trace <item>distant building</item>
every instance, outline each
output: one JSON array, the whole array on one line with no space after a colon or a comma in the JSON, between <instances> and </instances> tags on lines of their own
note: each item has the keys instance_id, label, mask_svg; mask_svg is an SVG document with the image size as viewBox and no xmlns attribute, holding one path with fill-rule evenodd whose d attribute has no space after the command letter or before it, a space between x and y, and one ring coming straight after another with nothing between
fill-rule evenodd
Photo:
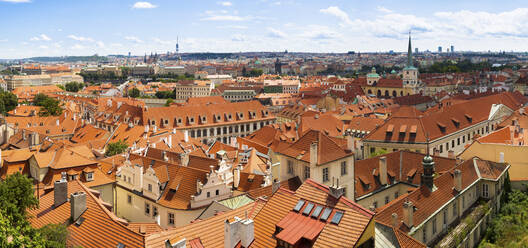
<instances>
[{"instance_id":1,"label":"distant building","mask_svg":"<svg viewBox=\"0 0 528 248\"><path fill-rule=\"evenodd\" d=\"M438 52L441 53L442 51L442 47L440 45L438 48Z\"/></svg>"}]
</instances>

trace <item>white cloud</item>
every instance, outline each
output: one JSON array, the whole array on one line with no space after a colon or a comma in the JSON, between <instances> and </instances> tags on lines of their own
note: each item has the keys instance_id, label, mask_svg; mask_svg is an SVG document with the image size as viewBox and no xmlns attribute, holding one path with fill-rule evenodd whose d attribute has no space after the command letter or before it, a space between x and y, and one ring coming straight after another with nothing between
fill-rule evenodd
<instances>
[{"instance_id":1,"label":"white cloud","mask_svg":"<svg viewBox=\"0 0 528 248\"><path fill-rule=\"evenodd\" d=\"M334 39L340 36L337 32L326 26L320 25L309 25L306 31L301 34L302 37L305 37L310 39L319 40L323 40Z\"/></svg>"},{"instance_id":2,"label":"white cloud","mask_svg":"<svg viewBox=\"0 0 528 248\"><path fill-rule=\"evenodd\" d=\"M18 3L28 3L32 1L30 0L0 0L2 2Z\"/></svg>"},{"instance_id":3,"label":"white cloud","mask_svg":"<svg viewBox=\"0 0 528 248\"><path fill-rule=\"evenodd\" d=\"M331 6L323 10L322 8L320 11L322 13L327 14L335 16L342 21L343 24L351 24L351 21L347 13L341 10L339 7L335 6Z\"/></svg>"},{"instance_id":4,"label":"white cloud","mask_svg":"<svg viewBox=\"0 0 528 248\"><path fill-rule=\"evenodd\" d=\"M42 45L38 47L41 49L48 49L48 46Z\"/></svg>"},{"instance_id":5,"label":"white cloud","mask_svg":"<svg viewBox=\"0 0 528 248\"><path fill-rule=\"evenodd\" d=\"M100 41L98 41L97 40L96 45L101 48L105 47L105 46L104 42Z\"/></svg>"},{"instance_id":6,"label":"white cloud","mask_svg":"<svg viewBox=\"0 0 528 248\"><path fill-rule=\"evenodd\" d=\"M0 39L0 42L7 42L9 40L7 39Z\"/></svg>"},{"instance_id":7,"label":"white cloud","mask_svg":"<svg viewBox=\"0 0 528 248\"><path fill-rule=\"evenodd\" d=\"M133 36L126 36L125 39L126 40L132 41L138 43L143 43L143 41L137 37Z\"/></svg>"},{"instance_id":8,"label":"white cloud","mask_svg":"<svg viewBox=\"0 0 528 248\"><path fill-rule=\"evenodd\" d=\"M243 17L232 15L213 15L206 17L201 19L201 20L206 21L243 21L244 19Z\"/></svg>"},{"instance_id":9,"label":"white cloud","mask_svg":"<svg viewBox=\"0 0 528 248\"><path fill-rule=\"evenodd\" d=\"M286 36L287 35L283 32L279 30L269 27L267 28L268 32L267 36L273 38L285 38Z\"/></svg>"},{"instance_id":10,"label":"white cloud","mask_svg":"<svg viewBox=\"0 0 528 248\"><path fill-rule=\"evenodd\" d=\"M246 36L245 36L241 34L236 34L231 37L232 41L241 42L246 40Z\"/></svg>"},{"instance_id":11,"label":"white cloud","mask_svg":"<svg viewBox=\"0 0 528 248\"><path fill-rule=\"evenodd\" d=\"M41 35L33 37L29 40L33 41L50 41L51 39L51 38L44 34L41 34Z\"/></svg>"},{"instance_id":12,"label":"white cloud","mask_svg":"<svg viewBox=\"0 0 528 248\"><path fill-rule=\"evenodd\" d=\"M157 8L158 6L151 4L153 3L147 2L136 2L133 6L132 8L137 9L150 9Z\"/></svg>"},{"instance_id":13,"label":"white cloud","mask_svg":"<svg viewBox=\"0 0 528 248\"><path fill-rule=\"evenodd\" d=\"M227 7L232 6L232 2L226 1L222 1L224 2L219 2L220 5L225 6Z\"/></svg>"},{"instance_id":14,"label":"white cloud","mask_svg":"<svg viewBox=\"0 0 528 248\"><path fill-rule=\"evenodd\" d=\"M217 28L232 29L248 29L248 27L243 25L226 25L224 26L220 26Z\"/></svg>"},{"instance_id":15,"label":"white cloud","mask_svg":"<svg viewBox=\"0 0 528 248\"><path fill-rule=\"evenodd\" d=\"M162 40L158 38L153 38L154 41L159 44L166 45L172 45L170 44L176 43L171 41Z\"/></svg>"},{"instance_id":16,"label":"white cloud","mask_svg":"<svg viewBox=\"0 0 528 248\"><path fill-rule=\"evenodd\" d=\"M384 13L392 13L393 11L382 6L377 6L377 11Z\"/></svg>"},{"instance_id":17,"label":"white cloud","mask_svg":"<svg viewBox=\"0 0 528 248\"><path fill-rule=\"evenodd\" d=\"M79 36L73 35L69 35L68 38L79 41L93 42L94 40L92 38Z\"/></svg>"},{"instance_id":18,"label":"white cloud","mask_svg":"<svg viewBox=\"0 0 528 248\"><path fill-rule=\"evenodd\" d=\"M82 45L78 44L75 44L75 45L71 47L71 49L76 50L84 50L86 47Z\"/></svg>"}]
</instances>

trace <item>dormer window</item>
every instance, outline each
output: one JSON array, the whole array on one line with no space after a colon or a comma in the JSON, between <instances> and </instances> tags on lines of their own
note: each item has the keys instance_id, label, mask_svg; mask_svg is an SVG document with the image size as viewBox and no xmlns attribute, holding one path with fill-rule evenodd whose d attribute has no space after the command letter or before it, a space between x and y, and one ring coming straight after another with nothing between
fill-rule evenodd
<instances>
[{"instance_id":1,"label":"dormer window","mask_svg":"<svg viewBox=\"0 0 528 248\"><path fill-rule=\"evenodd\" d=\"M267 116L268 114L268 110L262 110L262 114L263 116Z\"/></svg>"},{"instance_id":2,"label":"dormer window","mask_svg":"<svg viewBox=\"0 0 528 248\"><path fill-rule=\"evenodd\" d=\"M156 121L154 120L150 120L150 125L156 125Z\"/></svg>"},{"instance_id":3,"label":"dormer window","mask_svg":"<svg viewBox=\"0 0 528 248\"><path fill-rule=\"evenodd\" d=\"M243 112L238 112L237 115L238 113L238 117L241 121L244 117L244 116Z\"/></svg>"},{"instance_id":4,"label":"dormer window","mask_svg":"<svg viewBox=\"0 0 528 248\"><path fill-rule=\"evenodd\" d=\"M194 124L194 117L188 117L189 124Z\"/></svg>"},{"instance_id":5,"label":"dormer window","mask_svg":"<svg viewBox=\"0 0 528 248\"><path fill-rule=\"evenodd\" d=\"M215 113L214 117L216 121L216 122L220 122L221 120L221 115L216 115Z\"/></svg>"},{"instance_id":6,"label":"dormer window","mask_svg":"<svg viewBox=\"0 0 528 248\"><path fill-rule=\"evenodd\" d=\"M207 123L207 119L205 115L200 117L201 118L201 122L203 123Z\"/></svg>"},{"instance_id":7,"label":"dormer window","mask_svg":"<svg viewBox=\"0 0 528 248\"><path fill-rule=\"evenodd\" d=\"M182 123L182 118L179 118L179 116L176 120L177 125L180 126Z\"/></svg>"},{"instance_id":8,"label":"dormer window","mask_svg":"<svg viewBox=\"0 0 528 248\"><path fill-rule=\"evenodd\" d=\"M168 119L164 119L163 122L164 125L168 125L169 124L169 120Z\"/></svg>"},{"instance_id":9,"label":"dormer window","mask_svg":"<svg viewBox=\"0 0 528 248\"><path fill-rule=\"evenodd\" d=\"M91 172L87 172L89 173L86 173L86 181L93 181L93 177L94 175L93 174L95 173Z\"/></svg>"},{"instance_id":10,"label":"dormer window","mask_svg":"<svg viewBox=\"0 0 528 248\"><path fill-rule=\"evenodd\" d=\"M250 116L252 119L256 118L256 113L253 111L249 111Z\"/></svg>"}]
</instances>

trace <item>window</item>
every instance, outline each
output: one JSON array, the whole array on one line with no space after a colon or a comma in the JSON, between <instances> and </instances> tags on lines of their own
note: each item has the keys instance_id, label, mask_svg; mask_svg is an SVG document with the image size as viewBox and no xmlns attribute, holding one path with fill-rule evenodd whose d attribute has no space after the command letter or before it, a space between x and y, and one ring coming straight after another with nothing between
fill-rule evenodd
<instances>
[{"instance_id":1,"label":"window","mask_svg":"<svg viewBox=\"0 0 528 248\"><path fill-rule=\"evenodd\" d=\"M305 166L304 169L304 179L306 179L310 178L310 168L309 166Z\"/></svg>"},{"instance_id":2,"label":"window","mask_svg":"<svg viewBox=\"0 0 528 248\"><path fill-rule=\"evenodd\" d=\"M218 197L219 194L219 192L218 188L215 192L215 193Z\"/></svg>"},{"instance_id":3,"label":"window","mask_svg":"<svg viewBox=\"0 0 528 248\"><path fill-rule=\"evenodd\" d=\"M447 210L444 210L443 213L443 225L446 225L447 223Z\"/></svg>"},{"instance_id":4,"label":"window","mask_svg":"<svg viewBox=\"0 0 528 248\"><path fill-rule=\"evenodd\" d=\"M344 161L342 162L341 163L341 174L342 176L347 174L347 163L348 162Z\"/></svg>"},{"instance_id":5,"label":"window","mask_svg":"<svg viewBox=\"0 0 528 248\"><path fill-rule=\"evenodd\" d=\"M146 203L145 204L145 213L146 215L150 215L150 204Z\"/></svg>"},{"instance_id":6,"label":"window","mask_svg":"<svg viewBox=\"0 0 528 248\"><path fill-rule=\"evenodd\" d=\"M168 213L168 222L170 225L174 225L174 214L172 213Z\"/></svg>"},{"instance_id":7,"label":"window","mask_svg":"<svg viewBox=\"0 0 528 248\"><path fill-rule=\"evenodd\" d=\"M323 175L323 182L325 182L329 181L329 172L328 170L330 169L326 168L324 168L322 169Z\"/></svg>"},{"instance_id":8,"label":"window","mask_svg":"<svg viewBox=\"0 0 528 248\"><path fill-rule=\"evenodd\" d=\"M464 210L465 206L465 197L463 194L462 199L462 207Z\"/></svg>"},{"instance_id":9,"label":"window","mask_svg":"<svg viewBox=\"0 0 528 248\"><path fill-rule=\"evenodd\" d=\"M385 199L385 204L388 204L389 202L389 196L386 196Z\"/></svg>"},{"instance_id":10,"label":"window","mask_svg":"<svg viewBox=\"0 0 528 248\"><path fill-rule=\"evenodd\" d=\"M483 184L482 191L482 196L486 198L490 197L489 196L489 188L488 184Z\"/></svg>"},{"instance_id":11,"label":"window","mask_svg":"<svg viewBox=\"0 0 528 248\"><path fill-rule=\"evenodd\" d=\"M151 192L152 192L152 184L148 184L148 191Z\"/></svg>"},{"instance_id":12,"label":"window","mask_svg":"<svg viewBox=\"0 0 528 248\"><path fill-rule=\"evenodd\" d=\"M424 225L423 230L423 243L427 243L427 227L428 226Z\"/></svg>"},{"instance_id":13,"label":"window","mask_svg":"<svg viewBox=\"0 0 528 248\"><path fill-rule=\"evenodd\" d=\"M457 138L457 145L460 145L460 138L461 137Z\"/></svg>"},{"instance_id":14,"label":"window","mask_svg":"<svg viewBox=\"0 0 528 248\"><path fill-rule=\"evenodd\" d=\"M210 196L210 192L207 192L207 198L211 197Z\"/></svg>"},{"instance_id":15,"label":"window","mask_svg":"<svg viewBox=\"0 0 528 248\"><path fill-rule=\"evenodd\" d=\"M89 181L93 181L93 172L88 172L86 175L86 180Z\"/></svg>"},{"instance_id":16,"label":"window","mask_svg":"<svg viewBox=\"0 0 528 248\"><path fill-rule=\"evenodd\" d=\"M155 206L153 206L153 217L157 216L158 214L158 208Z\"/></svg>"},{"instance_id":17,"label":"window","mask_svg":"<svg viewBox=\"0 0 528 248\"><path fill-rule=\"evenodd\" d=\"M127 197L127 202L128 204L132 204L132 197L133 196L129 195Z\"/></svg>"},{"instance_id":18,"label":"window","mask_svg":"<svg viewBox=\"0 0 528 248\"><path fill-rule=\"evenodd\" d=\"M452 148L455 147L455 140L452 140L451 145Z\"/></svg>"},{"instance_id":19,"label":"window","mask_svg":"<svg viewBox=\"0 0 528 248\"><path fill-rule=\"evenodd\" d=\"M373 204L372 204L374 209L378 208L378 202L376 201L374 201Z\"/></svg>"},{"instance_id":20,"label":"window","mask_svg":"<svg viewBox=\"0 0 528 248\"><path fill-rule=\"evenodd\" d=\"M394 193L394 199L397 199L399 196L399 192L398 191Z\"/></svg>"},{"instance_id":21,"label":"window","mask_svg":"<svg viewBox=\"0 0 528 248\"><path fill-rule=\"evenodd\" d=\"M288 160L287 162L287 166L288 174L293 174L293 161Z\"/></svg>"},{"instance_id":22,"label":"window","mask_svg":"<svg viewBox=\"0 0 528 248\"><path fill-rule=\"evenodd\" d=\"M450 150L449 149L449 142L447 142L446 145L446 151Z\"/></svg>"},{"instance_id":23,"label":"window","mask_svg":"<svg viewBox=\"0 0 528 248\"><path fill-rule=\"evenodd\" d=\"M457 203L458 202L454 201L453 208L453 217L456 217L458 214Z\"/></svg>"},{"instance_id":24,"label":"window","mask_svg":"<svg viewBox=\"0 0 528 248\"><path fill-rule=\"evenodd\" d=\"M436 234L437 229L436 224L436 217L432 219L432 231L433 235Z\"/></svg>"}]
</instances>

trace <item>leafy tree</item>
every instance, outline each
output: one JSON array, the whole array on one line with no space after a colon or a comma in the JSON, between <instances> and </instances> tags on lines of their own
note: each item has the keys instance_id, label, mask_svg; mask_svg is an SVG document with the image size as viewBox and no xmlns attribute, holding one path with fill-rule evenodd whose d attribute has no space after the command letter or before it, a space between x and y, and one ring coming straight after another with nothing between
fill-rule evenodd
<instances>
[{"instance_id":1,"label":"leafy tree","mask_svg":"<svg viewBox=\"0 0 528 248\"><path fill-rule=\"evenodd\" d=\"M250 69L249 76L252 77L258 77L262 75L263 74L263 70L261 69L252 69L251 71Z\"/></svg>"},{"instance_id":2,"label":"leafy tree","mask_svg":"<svg viewBox=\"0 0 528 248\"><path fill-rule=\"evenodd\" d=\"M0 90L0 113L4 114L16 108L18 104L18 100L16 95L10 92L6 91Z\"/></svg>"},{"instance_id":3,"label":"leafy tree","mask_svg":"<svg viewBox=\"0 0 528 248\"><path fill-rule=\"evenodd\" d=\"M166 99L174 97L174 95L173 91L160 91L156 92L155 96L159 99Z\"/></svg>"},{"instance_id":4,"label":"leafy tree","mask_svg":"<svg viewBox=\"0 0 528 248\"><path fill-rule=\"evenodd\" d=\"M44 244L46 247L50 247L65 248L66 246L66 242L68 234L68 232L67 227L63 224L48 224L37 230L42 236L44 240Z\"/></svg>"},{"instance_id":5,"label":"leafy tree","mask_svg":"<svg viewBox=\"0 0 528 248\"><path fill-rule=\"evenodd\" d=\"M66 90L64 86L60 84L56 84L57 87L63 90Z\"/></svg>"},{"instance_id":6,"label":"leafy tree","mask_svg":"<svg viewBox=\"0 0 528 248\"><path fill-rule=\"evenodd\" d=\"M133 98L137 98L139 97L141 92L138 90L140 89L134 88L130 90L129 89L128 95Z\"/></svg>"},{"instance_id":7,"label":"leafy tree","mask_svg":"<svg viewBox=\"0 0 528 248\"><path fill-rule=\"evenodd\" d=\"M105 153L106 156L111 156L125 152L128 147L128 146L124 141L120 140L119 141L111 143L108 144L107 149Z\"/></svg>"},{"instance_id":8,"label":"leafy tree","mask_svg":"<svg viewBox=\"0 0 528 248\"><path fill-rule=\"evenodd\" d=\"M171 105L174 101L172 98L168 98L165 104L166 107L167 105L167 107Z\"/></svg>"},{"instance_id":9,"label":"leafy tree","mask_svg":"<svg viewBox=\"0 0 528 248\"><path fill-rule=\"evenodd\" d=\"M68 82L70 83L66 83L65 86L66 91L71 92L77 92L84 87L84 84L76 82Z\"/></svg>"},{"instance_id":10,"label":"leafy tree","mask_svg":"<svg viewBox=\"0 0 528 248\"><path fill-rule=\"evenodd\" d=\"M17 172L16 174L10 175L4 181L0 182L0 247L16 248L21 247L66 247L67 228L63 225L47 225L39 229L35 229L29 224L27 210L38 206L38 201L34 194L32 181L27 177Z\"/></svg>"},{"instance_id":11,"label":"leafy tree","mask_svg":"<svg viewBox=\"0 0 528 248\"><path fill-rule=\"evenodd\" d=\"M379 150L371 153L370 156L370 157L374 157L386 154L388 153L386 149L384 148L383 148Z\"/></svg>"},{"instance_id":12,"label":"leafy tree","mask_svg":"<svg viewBox=\"0 0 528 248\"><path fill-rule=\"evenodd\" d=\"M35 96L34 101L34 105L42 107L39 113L39 116L57 116L61 114L63 110L61 106L60 100L52 98L46 95L40 93Z\"/></svg>"}]
</instances>

